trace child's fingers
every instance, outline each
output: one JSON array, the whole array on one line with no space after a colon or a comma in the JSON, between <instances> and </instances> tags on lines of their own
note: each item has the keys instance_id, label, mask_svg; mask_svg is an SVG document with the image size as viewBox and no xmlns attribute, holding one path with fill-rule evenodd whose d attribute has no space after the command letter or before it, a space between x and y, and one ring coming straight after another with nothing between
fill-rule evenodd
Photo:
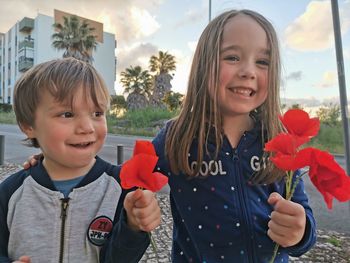
<instances>
[{"instance_id":1,"label":"child's fingers","mask_svg":"<svg viewBox=\"0 0 350 263\"><path fill-rule=\"evenodd\" d=\"M141 230L148 232L152 230L157 227L160 223L160 208L157 199L155 198L155 194L150 191L145 190L143 191L138 189L136 191L128 193L126 197L124 202L124 206L127 212L129 226L134 229Z\"/></svg>"},{"instance_id":2,"label":"child's fingers","mask_svg":"<svg viewBox=\"0 0 350 263\"><path fill-rule=\"evenodd\" d=\"M304 208L299 204L285 199L279 194L275 192L273 193L272 193L268 199L269 204L270 204L274 207L274 211L284 214L293 215L291 216L299 215L304 213Z\"/></svg>"},{"instance_id":3,"label":"child's fingers","mask_svg":"<svg viewBox=\"0 0 350 263\"><path fill-rule=\"evenodd\" d=\"M270 229L268 229L267 234L272 240L283 247L289 246L283 243L285 240L286 239L285 236L280 235L274 232Z\"/></svg>"},{"instance_id":4,"label":"child's fingers","mask_svg":"<svg viewBox=\"0 0 350 263\"><path fill-rule=\"evenodd\" d=\"M295 222L295 217L292 216L288 214L284 214L277 211L273 211L270 217L272 221L276 222L280 225L282 225L288 227L294 224Z\"/></svg>"},{"instance_id":5,"label":"child's fingers","mask_svg":"<svg viewBox=\"0 0 350 263\"><path fill-rule=\"evenodd\" d=\"M142 208L150 206L151 203L156 200L155 195L156 194L151 191L147 190L143 190L145 191L142 191L142 196L141 194L140 198L135 201L135 207L140 208Z\"/></svg>"},{"instance_id":6,"label":"child's fingers","mask_svg":"<svg viewBox=\"0 0 350 263\"><path fill-rule=\"evenodd\" d=\"M149 211L139 211L139 214L136 210L135 212L136 216L135 217L137 222L138 222L139 229L147 232L153 231L152 230L159 226L161 220L160 211L159 207L148 207L140 210L144 210L146 209Z\"/></svg>"},{"instance_id":7,"label":"child's fingers","mask_svg":"<svg viewBox=\"0 0 350 263\"><path fill-rule=\"evenodd\" d=\"M24 169L28 169L33 166L35 166L38 162L38 160L42 157L42 153L39 154L31 155L22 165Z\"/></svg>"},{"instance_id":8,"label":"child's fingers","mask_svg":"<svg viewBox=\"0 0 350 263\"><path fill-rule=\"evenodd\" d=\"M13 262L14 263L31 263L31 260L29 256L21 256L18 260Z\"/></svg>"},{"instance_id":9,"label":"child's fingers","mask_svg":"<svg viewBox=\"0 0 350 263\"><path fill-rule=\"evenodd\" d=\"M138 189L132 192L127 193L126 198L125 196L124 205L125 209L129 210L135 206L135 202L142 197L142 190L140 189Z\"/></svg>"},{"instance_id":10,"label":"child's fingers","mask_svg":"<svg viewBox=\"0 0 350 263\"><path fill-rule=\"evenodd\" d=\"M25 170L29 169L31 166L29 161L25 161L22 165Z\"/></svg>"},{"instance_id":11,"label":"child's fingers","mask_svg":"<svg viewBox=\"0 0 350 263\"><path fill-rule=\"evenodd\" d=\"M22 259L20 260L26 263L31 263L31 260L29 256L23 256L19 259Z\"/></svg>"},{"instance_id":12,"label":"child's fingers","mask_svg":"<svg viewBox=\"0 0 350 263\"><path fill-rule=\"evenodd\" d=\"M271 193L268 199L269 200L267 200L270 205L275 206L277 202L281 200L282 199L284 198L279 194L280 193L274 192L272 193Z\"/></svg>"},{"instance_id":13,"label":"child's fingers","mask_svg":"<svg viewBox=\"0 0 350 263\"><path fill-rule=\"evenodd\" d=\"M286 236L291 231L290 226L285 226L287 225L280 224L277 222L273 220L270 220L268 224L269 230L270 228L272 232L280 236ZM283 221L282 223L284 223Z\"/></svg>"}]
</instances>

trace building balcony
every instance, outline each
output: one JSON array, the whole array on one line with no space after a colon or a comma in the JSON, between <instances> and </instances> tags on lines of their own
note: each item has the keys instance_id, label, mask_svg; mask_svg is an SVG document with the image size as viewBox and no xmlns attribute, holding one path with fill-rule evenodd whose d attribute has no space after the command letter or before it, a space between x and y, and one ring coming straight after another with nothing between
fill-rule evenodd
<instances>
[{"instance_id":1,"label":"building balcony","mask_svg":"<svg viewBox=\"0 0 350 263\"><path fill-rule=\"evenodd\" d=\"M26 40L19 42L19 50L23 49L24 48L32 48L33 50L34 46L34 41L31 41Z\"/></svg>"},{"instance_id":2,"label":"building balcony","mask_svg":"<svg viewBox=\"0 0 350 263\"><path fill-rule=\"evenodd\" d=\"M29 69L33 66L34 62L34 59L33 58L25 57L21 56L23 57L20 57L18 66L18 70L21 72L23 72Z\"/></svg>"},{"instance_id":3,"label":"building balcony","mask_svg":"<svg viewBox=\"0 0 350 263\"><path fill-rule=\"evenodd\" d=\"M30 32L34 27L34 19L28 18L29 17L24 17L19 23L19 31L22 32Z\"/></svg>"}]
</instances>

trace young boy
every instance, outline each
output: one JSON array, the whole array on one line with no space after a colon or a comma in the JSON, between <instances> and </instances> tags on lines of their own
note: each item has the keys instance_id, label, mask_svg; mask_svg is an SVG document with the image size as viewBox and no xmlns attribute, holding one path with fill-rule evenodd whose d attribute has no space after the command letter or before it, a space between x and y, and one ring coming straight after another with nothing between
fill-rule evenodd
<instances>
[{"instance_id":1,"label":"young boy","mask_svg":"<svg viewBox=\"0 0 350 263\"><path fill-rule=\"evenodd\" d=\"M107 131L105 112L109 105L109 94L102 79L92 66L84 62L71 58L53 60L37 65L24 74L17 82L14 89L14 109L19 126L27 137L26 141L32 146L39 147L43 155L36 166L17 172L0 184L0 262L50 262L128 262L138 262L149 245L148 233L160 224L160 209L153 192L137 190L127 193L120 188L119 168L104 161L96 155L103 145Z\"/></svg>"}]
</instances>

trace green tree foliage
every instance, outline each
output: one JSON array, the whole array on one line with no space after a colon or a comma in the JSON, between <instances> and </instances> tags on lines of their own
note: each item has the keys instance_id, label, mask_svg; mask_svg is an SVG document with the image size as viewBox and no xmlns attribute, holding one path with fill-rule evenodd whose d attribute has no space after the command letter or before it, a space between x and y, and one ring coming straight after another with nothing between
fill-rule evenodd
<instances>
[{"instance_id":1,"label":"green tree foliage","mask_svg":"<svg viewBox=\"0 0 350 263\"><path fill-rule=\"evenodd\" d=\"M320 107L316 113L322 123L329 126L334 127L339 123L340 119L340 113L341 115L340 107L339 105L330 103L329 105Z\"/></svg>"},{"instance_id":2,"label":"green tree foliage","mask_svg":"<svg viewBox=\"0 0 350 263\"><path fill-rule=\"evenodd\" d=\"M170 111L174 111L176 110L181 106L184 95L180 93L171 91L165 95L163 100L164 102L167 106Z\"/></svg>"},{"instance_id":3,"label":"green tree foliage","mask_svg":"<svg viewBox=\"0 0 350 263\"><path fill-rule=\"evenodd\" d=\"M127 105L126 102L126 101L123 95L112 95L111 98L111 110L117 115L118 115L125 110Z\"/></svg>"},{"instance_id":4,"label":"green tree foliage","mask_svg":"<svg viewBox=\"0 0 350 263\"><path fill-rule=\"evenodd\" d=\"M149 64L150 71L156 74L157 75L165 74L169 74L171 72L176 70L176 64L175 57L172 55L166 52L159 51L158 56L153 55L150 59Z\"/></svg>"},{"instance_id":5,"label":"green tree foliage","mask_svg":"<svg viewBox=\"0 0 350 263\"><path fill-rule=\"evenodd\" d=\"M296 104L291 105L289 109L299 109L303 110L303 107L299 104L296 103Z\"/></svg>"},{"instance_id":6,"label":"green tree foliage","mask_svg":"<svg viewBox=\"0 0 350 263\"><path fill-rule=\"evenodd\" d=\"M82 21L76 16L74 15L69 17L63 17L64 20L63 25L60 23L54 23L53 26L56 32L52 36L52 46L58 50L65 50L63 56L64 57L71 57L91 63L93 60L92 51L96 49L97 45L96 37L94 34L95 28L89 26L86 20Z\"/></svg>"},{"instance_id":7,"label":"green tree foliage","mask_svg":"<svg viewBox=\"0 0 350 263\"><path fill-rule=\"evenodd\" d=\"M143 96L148 97L151 95L151 91L153 82L152 76L150 74L148 70L144 70L139 66L129 66L131 67L125 69L125 71L121 72L121 77L120 81L122 85L125 89L124 88L124 93L128 93L129 94L133 93L141 95L145 95Z\"/></svg>"}]
</instances>

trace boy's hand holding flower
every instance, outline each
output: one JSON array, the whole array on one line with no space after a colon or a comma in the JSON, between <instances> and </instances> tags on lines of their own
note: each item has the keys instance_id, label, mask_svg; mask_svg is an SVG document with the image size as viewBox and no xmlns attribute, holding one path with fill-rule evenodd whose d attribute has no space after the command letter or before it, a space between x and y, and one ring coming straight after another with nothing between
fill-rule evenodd
<instances>
[{"instance_id":1,"label":"boy's hand holding flower","mask_svg":"<svg viewBox=\"0 0 350 263\"><path fill-rule=\"evenodd\" d=\"M278 193L274 192L269 196L268 203L274 207L274 210L271 214L271 219L268 224L269 229L267 233L270 238L278 244L283 247L287 247L295 245L301 241L303 237L305 231L306 221L306 216L304 207L299 204L285 199Z\"/></svg>"},{"instance_id":2,"label":"boy's hand holding flower","mask_svg":"<svg viewBox=\"0 0 350 263\"><path fill-rule=\"evenodd\" d=\"M127 215L127 222L129 227L136 231L142 230L140 231L150 232L157 227L160 223L160 214L161 216L159 205L154 193L152 191L146 190L137 189L136 191L130 192L126 195L124 202L124 207L126 211Z\"/></svg>"},{"instance_id":3,"label":"boy's hand holding flower","mask_svg":"<svg viewBox=\"0 0 350 263\"><path fill-rule=\"evenodd\" d=\"M156 246L151 234L150 231L155 228L160 224L160 209L156 200L154 192L161 190L163 186L168 183L168 178L159 172L154 172L154 170L158 160L153 144L148 141L136 141L132 158L123 164L120 175L122 189L129 189L135 187L140 188L133 193L129 193L124 203L125 208L130 216L131 214L130 222L127 223L132 227L137 227L149 233L152 246L158 258ZM148 189L143 191L145 196L144 198L140 195L141 189Z\"/></svg>"}]
</instances>

